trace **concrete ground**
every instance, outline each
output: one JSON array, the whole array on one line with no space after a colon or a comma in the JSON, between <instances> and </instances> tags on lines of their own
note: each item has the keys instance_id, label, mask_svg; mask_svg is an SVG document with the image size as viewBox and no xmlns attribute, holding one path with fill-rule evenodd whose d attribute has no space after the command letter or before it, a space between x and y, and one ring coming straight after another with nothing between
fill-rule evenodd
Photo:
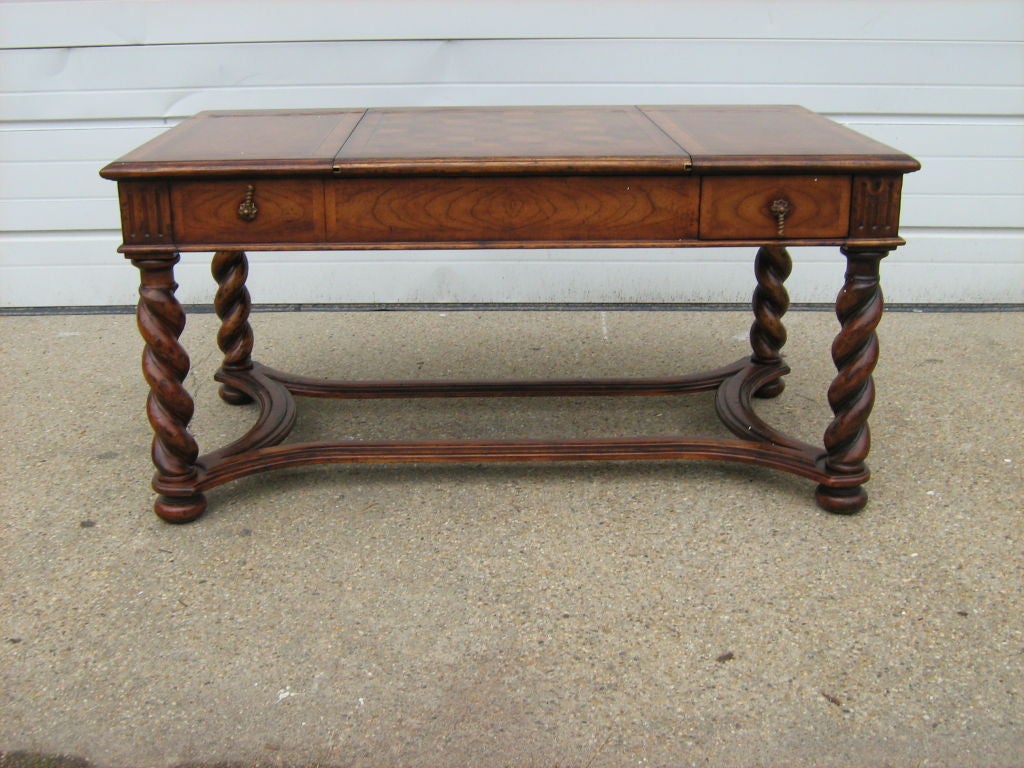
<instances>
[{"instance_id":1,"label":"concrete ground","mask_svg":"<svg viewBox=\"0 0 1024 768\"><path fill-rule=\"evenodd\" d=\"M1024 764L1024 385L1024 313L888 313L882 324L869 507L856 517L831 516L814 507L812 482L764 469L708 463L316 467L248 478L210 492L210 512L191 526L168 526L153 516L139 339L131 315L0 317L0 578L0 765L203 766L598 768L609 766L1018 766ZM254 316L258 360L295 372L350 377L660 375L715 366L745 354L746 312L268 312ZM301 402L297 436L534 436L715 430L709 395L677 399ZM830 416L823 394L833 374L828 348L837 324L831 313L803 311L788 315L790 378L781 399L758 404L769 423L816 442ZM183 338L193 358L194 431L207 449L238 435L255 411L221 404L210 376L218 363L213 315L194 314Z\"/></svg>"}]
</instances>

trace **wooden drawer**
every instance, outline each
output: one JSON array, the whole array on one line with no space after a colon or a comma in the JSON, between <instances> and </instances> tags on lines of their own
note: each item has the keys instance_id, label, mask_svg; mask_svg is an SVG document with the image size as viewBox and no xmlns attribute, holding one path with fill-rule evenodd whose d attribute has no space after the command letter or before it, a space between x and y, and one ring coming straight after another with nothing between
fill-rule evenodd
<instances>
[{"instance_id":1,"label":"wooden drawer","mask_svg":"<svg viewBox=\"0 0 1024 768\"><path fill-rule=\"evenodd\" d=\"M178 244L241 244L265 242L288 243L310 243L323 241L323 182L318 179L300 179L236 180L191 182L185 181L171 183L171 201L176 239ZM250 195L253 208L247 219L239 209Z\"/></svg>"},{"instance_id":2,"label":"wooden drawer","mask_svg":"<svg viewBox=\"0 0 1024 768\"><path fill-rule=\"evenodd\" d=\"M848 233L851 190L850 176L817 175L769 176L750 176L704 177L700 210L700 235L702 239L784 239L845 237ZM785 210L781 236L777 212L780 208ZM777 200L785 202L773 210Z\"/></svg>"},{"instance_id":3,"label":"wooden drawer","mask_svg":"<svg viewBox=\"0 0 1024 768\"><path fill-rule=\"evenodd\" d=\"M352 178L326 182L326 231L329 241L341 243L447 243L451 244L552 242L612 243L630 241L661 242L696 238L699 184L696 178L677 176L538 176L464 177Z\"/></svg>"}]
</instances>

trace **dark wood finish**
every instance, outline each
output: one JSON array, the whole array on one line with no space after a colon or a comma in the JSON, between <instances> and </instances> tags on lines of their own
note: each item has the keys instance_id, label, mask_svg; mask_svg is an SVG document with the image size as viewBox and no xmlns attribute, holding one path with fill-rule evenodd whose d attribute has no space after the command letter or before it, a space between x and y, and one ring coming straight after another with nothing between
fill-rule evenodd
<instances>
[{"instance_id":1,"label":"dark wood finish","mask_svg":"<svg viewBox=\"0 0 1024 768\"><path fill-rule=\"evenodd\" d=\"M644 107L643 111L690 155L694 171L702 174L767 172L789 172L848 173L852 171L902 173L918 170L919 164L913 158L803 108L794 106L709 106Z\"/></svg>"},{"instance_id":2,"label":"dark wood finish","mask_svg":"<svg viewBox=\"0 0 1024 768\"><path fill-rule=\"evenodd\" d=\"M750 394L788 371L784 364L768 365L741 360L722 369L677 378L572 380L563 381L387 382L316 381L287 374L256 364L250 374L218 373L218 379L244 391L264 404L260 420L241 441L199 459L200 474L189 487L195 493L248 475L281 467L312 463L377 463L474 461L483 462L679 459L683 458L736 461L774 467L826 483L852 485L866 480L866 474L851 473L837 480L821 467L822 451L769 429L752 411ZM667 437L567 440L435 441L349 441L279 446L294 419L294 395L351 398L670 395L717 390L719 412L726 424L743 440L729 441Z\"/></svg>"},{"instance_id":3,"label":"dark wood finish","mask_svg":"<svg viewBox=\"0 0 1024 768\"><path fill-rule=\"evenodd\" d=\"M902 174L918 169L914 159L798 107L518 107L512 108L336 110L281 112L205 113L183 123L102 170L103 177L118 180L124 241L120 249L141 271L138 324L144 340L143 371L150 388L147 410L152 427L157 515L170 522L187 522L204 513L207 490L247 475L288 466L342 462L488 462L677 459L736 461L790 472L816 481L818 503L830 512L851 513L866 504L868 418L875 396L871 375L878 357L876 328L882 313L878 261L897 246ZM757 244L750 357L714 371L671 378L534 381L315 381L254 363L245 249L718 246ZM325 442L283 445L296 420L296 396L319 398L685 395L714 390L716 412L735 439L656 437L562 440ZM846 282L836 303L841 329L831 349L838 372L827 395L834 414L821 446L809 445L772 429L753 411L753 397L775 397L784 390L787 294L784 285L792 267L787 245L840 245L847 258ZM182 251L215 250L211 269L218 286L214 304L220 320L221 396L230 405L256 401L260 413L249 431L229 445L202 455L188 428L194 405L184 385L190 362L179 341L186 317L175 296L174 265Z\"/></svg>"},{"instance_id":4,"label":"dark wood finish","mask_svg":"<svg viewBox=\"0 0 1024 768\"><path fill-rule=\"evenodd\" d=\"M106 167L103 172L106 178L201 177L256 173L262 176L301 173L315 174L330 173L334 156L364 114L364 110L268 111L205 112L183 122Z\"/></svg>"},{"instance_id":5,"label":"dark wood finish","mask_svg":"<svg viewBox=\"0 0 1024 768\"><path fill-rule=\"evenodd\" d=\"M468 242L614 242L639 239L670 242L697 237L699 182L696 178L664 176L596 176L490 177L486 178L429 176L406 179L344 179L326 184L327 239L349 243L430 243L437 240Z\"/></svg>"},{"instance_id":6,"label":"dark wood finish","mask_svg":"<svg viewBox=\"0 0 1024 768\"><path fill-rule=\"evenodd\" d=\"M850 197L850 178L846 176L767 175L763 176L725 176L704 178L701 196L700 226L701 236L710 239L752 239L779 240L785 237L808 238L843 238L848 232ZM783 219L783 234L779 234L778 216L771 209L776 200L786 201L787 212Z\"/></svg>"},{"instance_id":7,"label":"dark wood finish","mask_svg":"<svg viewBox=\"0 0 1024 768\"><path fill-rule=\"evenodd\" d=\"M125 245L146 248L157 246L172 248L175 239L168 187L164 181L151 182L141 181L119 183L119 197L122 225L122 233Z\"/></svg>"},{"instance_id":8,"label":"dark wood finish","mask_svg":"<svg viewBox=\"0 0 1024 768\"><path fill-rule=\"evenodd\" d=\"M844 285L836 300L836 313L842 327L832 346L832 356L837 369L837 375L828 389L828 400L835 417L823 435L826 450L825 467L836 476L861 474L866 472L864 461L870 448L870 432L867 421L875 400L875 389L872 376L880 352L876 329L883 314L883 298L879 280L879 264L888 251L843 247L848 265ZM832 512L847 513L858 511L867 501L866 492L860 485L840 488L819 485L816 498L821 506Z\"/></svg>"},{"instance_id":9,"label":"dark wood finish","mask_svg":"<svg viewBox=\"0 0 1024 768\"><path fill-rule=\"evenodd\" d=\"M898 230L902 184L902 175L883 175L859 176L853 177L850 231L851 236L857 238L891 238L897 236Z\"/></svg>"},{"instance_id":10,"label":"dark wood finish","mask_svg":"<svg viewBox=\"0 0 1024 768\"><path fill-rule=\"evenodd\" d=\"M387 174L511 173L515 172L542 173L677 172L689 168L689 154L634 107L512 107L502 108L393 109L369 110L335 158L335 171L342 175Z\"/></svg>"},{"instance_id":11,"label":"dark wood finish","mask_svg":"<svg viewBox=\"0 0 1024 768\"><path fill-rule=\"evenodd\" d=\"M789 307L789 296L783 284L793 268L789 252L782 246L770 245L759 249L755 258L754 268L757 284L751 301L755 319L750 329L749 336L752 351L751 362L772 367L781 364L782 358L781 351L787 339L787 333L781 319ZM758 397L771 398L781 394L786 383L780 376L755 392Z\"/></svg>"},{"instance_id":12,"label":"dark wood finish","mask_svg":"<svg viewBox=\"0 0 1024 768\"><path fill-rule=\"evenodd\" d=\"M506 173L643 171L751 172L909 173L920 167L913 158L798 106L709 106L597 107L525 107L205 112L191 118L105 167L103 177L118 180L174 176L261 175L334 172L345 175L374 175L384 173Z\"/></svg>"},{"instance_id":13,"label":"dark wood finish","mask_svg":"<svg viewBox=\"0 0 1024 768\"><path fill-rule=\"evenodd\" d=\"M189 357L178 340L185 326L185 313L174 295L177 288L172 272L177 258L137 258L133 260L141 275L140 298L137 309L137 323L145 344L142 361L143 374L150 388L146 409L154 434L151 454L157 473L153 484L166 487L168 491L155 502L155 510L160 517L171 522L188 522L202 514L207 507L205 497L190 487L198 475L197 459L199 447L187 428L194 411L193 400L183 384L190 368Z\"/></svg>"},{"instance_id":14,"label":"dark wood finish","mask_svg":"<svg viewBox=\"0 0 1024 768\"><path fill-rule=\"evenodd\" d=\"M228 371L248 371L254 366L251 356L254 341L252 329L248 321L251 309L251 299L245 284L248 276L248 263L244 251L217 251L214 256L211 267L212 274L218 285L214 301L215 310L222 323L217 338L218 345L224 356L221 368ZM219 393L223 401L236 405L251 402L252 398L245 393L222 383Z\"/></svg>"},{"instance_id":15,"label":"dark wood finish","mask_svg":"<svg viewBox=\"0 0 1024 768\"><path fill-rule=\"evenodd\" d=\"M226 245L280 238L293 243L318 243L326 240L324 232L323 184L319 179L275 178L266 180L250 177L237 180L191 182L183 180L172 185L171 202L177 238L182 243L216 243ZM248 199L253 202L255 214L248 220L239 215L240 206Z\"/></svg>"}]
</instances>

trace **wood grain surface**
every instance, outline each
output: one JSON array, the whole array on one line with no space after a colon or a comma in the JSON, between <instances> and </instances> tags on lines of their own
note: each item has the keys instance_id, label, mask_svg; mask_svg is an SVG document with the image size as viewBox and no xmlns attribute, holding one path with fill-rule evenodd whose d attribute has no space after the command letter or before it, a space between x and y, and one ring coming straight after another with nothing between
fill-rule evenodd
<instances>
[{"instance_id":1,"label":"wood grain surface","mask_svg":"<svg viewBox=\"0 0 1024 768\"><path fill-rule=\"evenodd\" d=\"M851 187L850 176L769 176L735 176L707 177L703 179L700 219L701 237L721 239L779 238L776 218L770 210L774 200L786 200L791 209L785 218L785 238L825 238L846 236L848 230Z\"/></svg>"},{"instance_id":2,"label":"wood grain surface","mask_svg":"<svg viewBox=\"0 0 1024 768\"><path fill-rule=\"evenodd\" d=\"M216 243L227 244L248 243L263 239L280 240L296 243L323 242L323 182L318 179L251 179L215 181L180 181L172 185L171 200L177 238L180 243ZM245 200L250 183L253 188L253 199L258 211L254 220L246 221L238 216L239 205Z\"/></svg>"},{"instance_id":3,"label":"wood grain surface","mask_svg":"<svg viewBox=\"0 0 1024 768\"><path fill-rule=\"evenodd\" d=\"M333 241L374 243L387 242L564 241L679 240L696 236L699 184L695 178L646 176L518 177L419 177L408 179L346 179L326 183L327 238Z\"/></svg>"},{"instance_id":4,"label":"wood grain surface","mask_svg":"<svg viewBox=\"0 0 1024 768\"><path fill-rule=\"evenodd\" d=\"M296 114L297 133L288 134L288 114L196 118L103 171L121 183L124 251L141 271L139 326L146 344L144 371L151 390L148 411L154 430L155 510L165 521L188 522L206 510L205 491L230 480L282 467L337 462L445 462L682 459L739 461L786 471L819 481L815 498L827 510L848 515L866 504L868 417L874 397L871 373L878 356L874 329L882 313L877 263L898 245L899 177L917 162L798 108L659 108L650 116L637 107L386 110L320 115ZM319 382L265 369L254 362L245 248L453 248L731 245L758 242L750 357L719 371L666 380L462 381ZM718 417L739 439L619 438L581 440L334 441L281 446L295 421L294 397L535 396L562 394L652 394L668 387L678 394L715 389ZM783 391L786 294L784 282L792 266L785 244L840 244L848 262L846 283L836 304L842 329L832 349L837 373L828 395L834 416L820 448L773 430L753 412L752 397L776 397ZM215 307L222 324L217 343L225 357L217 376L222 399L231 404L258 401L261 413L250 431L226 447L200 456L188 427L194 406L187 388L188 358L178 339L185 325L173 272L179 250L216 250L212 270L218 285ZM190 152L191 142L219 119L225 127L209 145ZM266 153L241 157L233 140L245 147L267 146ZM325 151L340 141L338 155L324 168ZM692 156L678 144L680 139L701 150ZM264 146L257 133L274 127Z\"/></svg>"}]
</instances>

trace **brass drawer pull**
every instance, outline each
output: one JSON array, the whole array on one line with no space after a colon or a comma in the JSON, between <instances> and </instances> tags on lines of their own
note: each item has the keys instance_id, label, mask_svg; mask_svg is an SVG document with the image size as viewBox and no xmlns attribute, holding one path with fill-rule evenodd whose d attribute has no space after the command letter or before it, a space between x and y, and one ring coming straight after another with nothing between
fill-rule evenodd
<instances>
[{"instance_id":1,"label":"brass drawer pull","mask_svg":"<svg viewBox=\"0 0 1024 768\"><path fill-rule=\"evenodd\" d=\"M253 221L259 212L254 200L254 185L248 185L244 201L239 206L237 212L238 217L245 221Z\"/></svg>"},{"instance_id":2,"label":"brass drawer pull","mask_svg":"<svg viewBox=\"0 0 1024 768\"><path fill-rule=\"evenodd\" d=\"M773 200L769 210L776 217L777 230L777 234L780 238L784 235L785 219L791 208L790 202L784 198Z\"/></svg>"}]
</instances>

